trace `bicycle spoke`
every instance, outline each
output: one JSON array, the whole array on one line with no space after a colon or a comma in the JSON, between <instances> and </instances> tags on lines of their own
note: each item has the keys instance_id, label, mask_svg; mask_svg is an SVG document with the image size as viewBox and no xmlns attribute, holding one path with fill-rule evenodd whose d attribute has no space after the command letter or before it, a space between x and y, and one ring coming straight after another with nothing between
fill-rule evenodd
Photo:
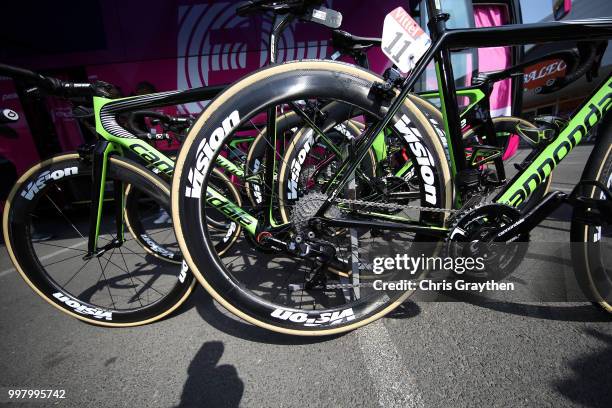
<instances>
[{"instance_id":1,"label":"bicycle spoke","mask_svg":"<svg viewBox=\"0 0 612 408\"><path fill-rule=\"evenodd\" d=\"M121 257L126 268L126 272L127 272L131 282L134 287L134 290L135 294L138 298L139 304L140 302L141 307L143 306L142 302L139 297L135 287L136 287L136 285L132 276L129 272L128 270L129 268L125 259L125 257L122 252L120 246L119 251L120 255L121 253Z\"/></svg>"},{"instance_id":2,"label":"bicycle spoke","mask_svg":"<svg viewBox=\"0 0 612 408\"><path fill-rule=\"evenodd\" d=\"M48 199L58 212L70 225L79 235L81 238L85 238L84 236L76 227L67 217L55 202L47 195L46 196Z\"/></svg>"},{"instance_id":3,"label":"bicycle spoke","mask_svg":"<svg viewBox=\"0 0 612 408\"><path fill-rule=\"evenodd\" d=\"M105 281L108 282L108 280L105 275L105 270L108 265L110 261L110 257L104 267L102 267L102 264L99 257L97 257L99 265L100 265L101 269L101 274L99 278L98 279L97 284L101 283L100 282L100 277L104 277ZM107 285L109 296L111 300L112 306L114 308L116 308L114 300L110 291L110 285ZM114 253L114 249L113 249L110 256Z\"/></svg>"},{"instance_id":4,"label":"bicycle spoke","mask_svg":"<svg viewBox=\"0 0 612 408\"><path fill-rule=\"evenodd\" d=\"M87 260L86 260L84 264L77 270L67 282L62 285L63 287L67 287L70 282L88 265L92 258L91 258Z\"/></svg>"}]
</instances>

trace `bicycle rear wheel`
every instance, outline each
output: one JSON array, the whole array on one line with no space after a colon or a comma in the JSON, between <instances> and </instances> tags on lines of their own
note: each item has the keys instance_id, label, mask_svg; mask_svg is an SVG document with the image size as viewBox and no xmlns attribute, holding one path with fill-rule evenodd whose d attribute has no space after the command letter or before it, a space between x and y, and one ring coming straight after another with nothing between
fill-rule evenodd
<instances>
[{"instance_id":1,"label":"bicycle rear wheel","mask_svg":"<svg viewBox=\"0 0 612 408\"><path fill-rule=\"evenodd\" d=\"M183 265L172 263L151 255L126 230L123 244L86 260L92 170L91 165L74 154L65 154L48 160L33 167L20 178L11 193L4 210L3 224L5 240L10 257L21 276L38 295L63 312L84 321L101 326L131 326L152 322L166 316L186 300L196 281ZM169 210L169 187L145 168L125 159L112 156L108 163L106 190L98 247L102 247L118 238L115 220L115 203L111 202L116 181L138 192L141 199L133 204L141 215L139 228L170 251L178 254L178 248L172 228L156 225L152 222L161 207Z\"/></svg>"},{"instance_id":2,"label":"bicycle rear wheel","mask_svg":"<svg viewBox=\"0 0 612 408\"><path fill-rule=\"evenodd\" d=\"M133 238L150 254L161 259L181 265L183 260L175 240L171 240L170 247L163 243L158 241L159 233L152 236L147 233L147 228L151 228L151 223L159 230L167 231L172 228L172 221L166 207L160 207L158 212L154 216L141 210L141 202L146 199L145 194L129 184L125 189L125 200L124 219L127 227ZM215 239L217 251L223 253L231 247L241 232L241 226L234 222L228 222L221 213L208 213L208 222L215 231ZM215 184L218 189L237 203L241 204L241 198L239 192L229 179L222 172L215 170ZM146 222L142 220L143 215L147 218Z\"/></svg>"},{"instance_id":3,"label":"bicycle rear wheel","mask_svg":"<svg viewBox=\"0 0 612 408\"><path fill-rule=\"evenodd\" d=\"M270 226L261 224L268 214L274 216L278 197L266 205L237 208L214 192L208 180L220 155L226 155L232 138L238 138L241 126L258 118L265 124L264 118L270 110L298 106L318 107L337 102L352 106L356 115L368 114L379 118L385 113L385 102L369 96L373 82L381 81L380 77L351 65L332 62L310 61L289 63L258 71L238 82L213 101L201 115L185 141L178 159L173 181L172 204L174 225L182 252L192 271L210 294L231 312L252 323L271 330L296 335L325 335L351 330L382 317L400 304L410 295L411 291L397 291L390 293L373 289L371 284L374 277L371 270L360 271L360 283L337 284L314 287L307 276L312 272L312 261L283 252L265 253L244 239L221 257L215 250L201 209L223 206L228 217L243 220L247 234L257 237ZM419 208L450 208L452 195L449 171L443 148L431 125L409 99L390 125L394 130L394 139L399 139L407 148L403 151L414 164L413 170L418 181L414 196ZM426 238L410 232L406 238L390 233L381 238L365 224L363 230L353 235L354 239L376 239L378 248L390 249L392 240L398 244L397 249L406 249L406 243ZM320 233L326 247L339 254L348 254L352 244L346 227ZM444 222L444 213L419 209L414 211L414 220L424 225L441 226ZM312 195L303 200L297 216L308 218L321 199L320 195ZM279 239L295 237L296 221L275 226ZM262 190L274 197L278 189L267 180ZM373 248L359 247L372 254L380 255ZM268 172L276 180L276 173ZM249 219L246 210L254 217ZM352 119L350 112L345 119ZM344 290L350 286L349 294Z\"/></svg>"}]
</instances>

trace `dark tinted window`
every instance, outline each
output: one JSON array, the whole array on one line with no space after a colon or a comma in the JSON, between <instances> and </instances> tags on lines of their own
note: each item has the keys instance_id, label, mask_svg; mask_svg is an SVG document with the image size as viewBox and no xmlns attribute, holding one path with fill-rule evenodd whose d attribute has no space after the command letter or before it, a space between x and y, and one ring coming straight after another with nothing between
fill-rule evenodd
<instances>
[{"instance_id":1,"label":"dark tinted window","mask_svg":"<svg viewBox=\"0 0 612 408\"><path fill-rule=\"evenodd\" d=\"M17 0L3 2L3 20L0 26L0 36L2 43L0 50L0 56L7 57L26 55L47 55L98 50L104 49L106 45L101 8L99 2L94 0L67 0L45 1Z\"/></svg>"}]
</instances>

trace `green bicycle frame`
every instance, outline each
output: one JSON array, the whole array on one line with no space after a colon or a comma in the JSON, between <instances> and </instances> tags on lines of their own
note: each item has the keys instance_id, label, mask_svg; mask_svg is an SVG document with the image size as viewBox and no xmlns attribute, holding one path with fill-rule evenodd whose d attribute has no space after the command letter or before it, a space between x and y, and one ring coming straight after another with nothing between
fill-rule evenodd
<instances>
[{"instance_id":1,"label":"green bicycle frame","mask_svg":"<svg viewBox=\"0 0 612 408\"><path fill-rule=\"evenodd\" d=\"M539 184L543 183L557 165L578 145L594 126L598 124L610 109L612 102L612 75L605 80L592 95L575 113L565 128L532 162L528 167L515 176L504 190L495 197L494 202L510 205L516 207L526 200Z\"/></svg>"},{"instance_id":2,"label":"green bicycle frame","mask_svg":"<svg viewBox=\"0 0 612 408\"><path fill-rule=\"evenodd\" d=\"M97 252L102 214L102 207L105 196L105 188L109 156L114 153L122 155L126 149L139 156L150 170L157 174L163 174L169 177L173 174L175 166L173 160L145 141L125 133L125 129L115 126L114 122L109 120L109 115L104 112L105 107L111 106L123 102L139 102L142 97L132 97L117 99L108 99L100 97L93 97L96 131L107 144L103 145L103 152L97 160L94 153L94 166L99 168L99 175L94 176L94 180L98 180L96 187L96 198L93 203L96 208L92 208L92 217L96 217L92 224L89 246L91 254ZM251 226L255 220L245 213L218 191L212 191L209 199L214 201L215 207L220 206L224 214L240 214L242 220L249 219ZM239 177L244 176L244 169L222 156L218 156L216 160L218 166ZM123 230L122 223L118 219L117 223L118 231L118 240L123 241ZM255 228L246 227L251 233L255 234ZM121 197L122 202L120 207L123 208L123 197Z\"/></svg>"}]
</instances>

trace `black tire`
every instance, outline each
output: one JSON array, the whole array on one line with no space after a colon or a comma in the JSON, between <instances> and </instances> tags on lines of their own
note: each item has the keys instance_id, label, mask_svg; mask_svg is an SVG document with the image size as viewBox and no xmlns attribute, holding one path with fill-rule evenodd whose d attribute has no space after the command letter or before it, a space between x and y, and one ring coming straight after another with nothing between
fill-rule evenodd
<instances>
[{"instance_id":1,"label":"black tire","mask_svg":"<svg viewBox=\"0 0 612 408\"><path fill-rule=\"evenodd\" d=\"M172 214L178 241L186 261L200 282L215 299L234 314L254 324L274 331L297 335L326 335L352 330L384 316L404 301L412 292L399 292L391 297L385 295L371 303L339 308L312 311L279 308L276 304L258 297L230 277L207 237L206 224L201 218L200 210L208 179L216 156L237 127L271 104L281 104L285 101L296 101L314 97L329 100L338 100L355 105L359 109L381 115L384 109L380 102L368 95L373 82L382 80L377 75L344 63L321 61L304 61L287 63L258 71L234 84L207 106L185 140L178 158L172 186ZM422 183L421 171L428 176L429 194L422 188L421 205L439 208L450 208L452 195L449 170L442 146L431 125L410 100L391 122L397 124L405 118L417 137L419 146L431 161L426 165L416 165L416 170ZM443 213L420 212L421 220L425 219L439 225L445 222ZM197 176L204 176L198 195L193 196L197 186L190 181ZM334 314L345 318L331 322L328 317ZM305 86L295 87L297 77ZM255 273L249 268L250 277ZM211 154L211 144L215 146ZM308 325L311 321L317 324Z\"/></svg>"},{"instance_id":2,"label":"black tire","mask_svg":"<svg viewBox=\"0 0 612 408\"><path fill-rule=\"evenodd\" d=\"M192 274L188 273L186 265L177 265L147 255L136 242L130 242L130 234L125 232L126 242L119 248L88 260L83 259L87 246L88 191L91 187L91 165L80 159L77 154L64 154L45 161L29 169L17 182L10 194L3 215L4 236L9 254L17 270L29 286L42 298L61 311L78 319L100 326L133 326L153 322L169 314L187 299L195 283ZM169 208L169 188L163 181L143 167L126 159L111 157L108 163L107 181L116 180L139 191L148 201L142 204L149 208ZM104 219L114 226L114 212L105 207ZM113 239L113 229L107 235L102 228L100 235L101 244ZM44 242L35 236L41 232L52 231ZM173 240L172 229L162 232ZM99 263L100 271L90 272ZM49 246L54 252L45 255ZM67 228L58 228L63 223Z\"/></svg>"},{"instance_id":3,"label":"black tire","mask_svg":"<svg viewBox=\"0 0 612 408\"><path fill-rule=\"evenodd\" d=\"M572 258L577 280L587 298L597 304L606 312L612 314L612 266L609 260L612 247L612 225L589 225L583 222L584 210L577 207L573 211L571 226ZM590 156L580 180L595 180L606 186L610 190L612 186L612 132L610 126L602 126L597 142ZM591 186L580 188L580 196L599 199L607 199L601 189Z\"/></svg>"}]
</instances>

